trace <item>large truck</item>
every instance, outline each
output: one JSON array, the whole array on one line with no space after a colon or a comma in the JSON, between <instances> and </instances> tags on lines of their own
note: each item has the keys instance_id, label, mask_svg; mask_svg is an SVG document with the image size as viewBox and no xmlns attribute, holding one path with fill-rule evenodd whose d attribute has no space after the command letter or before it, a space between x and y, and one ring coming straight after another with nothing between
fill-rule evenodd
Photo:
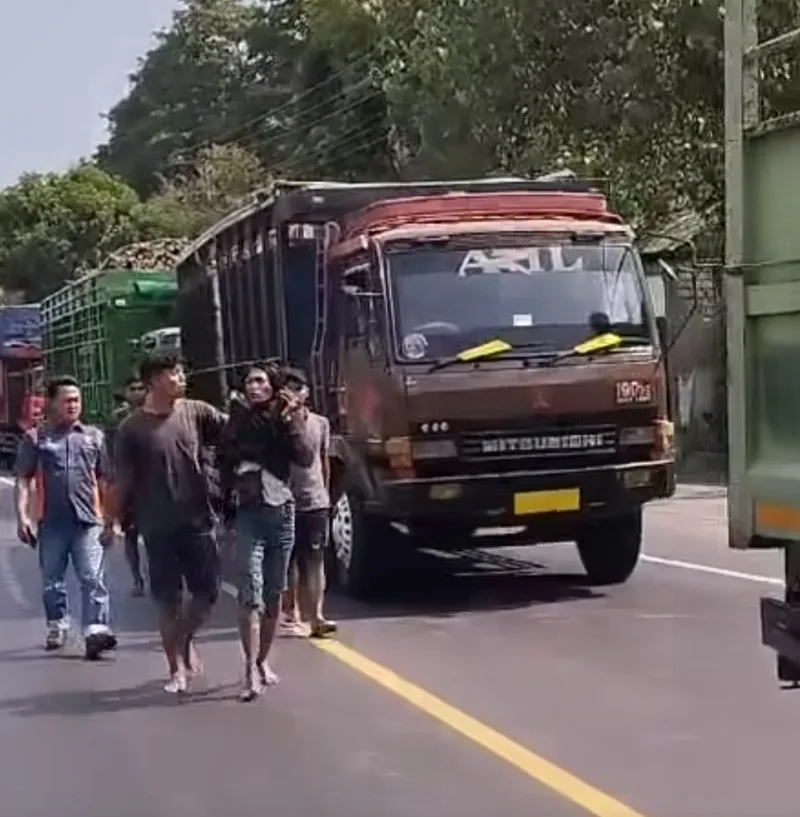
<instances>
[{"instance_id":1,"label":"large truck","mask_svg":"<svg viewBox=\"0 0 800 817\"><path fill-rule=\"evenodd\" d=\"M108 422L115 406L115 396L122 390L125 380L134 373L141 351L142 340L148 333L173 324L177 285L173 269L145 270L122 268L106 268L89 273L65 286L42 301L42 349L46 376L69 374L75 376L81 384L84 407L84 417L88 422L102 424Z\"/></svg>"},{"instance_id":2,"label":"large truck","mask_svg":"<svg viewBox=\"0 0 800 817\"><path fill-rule=\"evenodd\" d=\"M331 418L334 430L332 552L337 579L354 595L374 595L400 572L414 547L463 548L480 527L523 526L529 542L574 541L590 578L600 584L622 583L632 574L640 554L643 503L674 491L674 439L664 355L667 331L663 316L656 315L632 231L589 184L573 178L393 184L278 183L268 197L218 223L185 252L178 264L178 317L191 394L222 406L250 362L276 357L302 367L310 374L314 405Z\"/></svg>"},{"instance_id":3,"label":"large truck","mask_svg":"<svg viewBox=\"0 0 800 817\"><path fill-rule=\"evenodd\" d=\"M800 233L796 221L800 203L800 119L799 112L775 107L776 97L763 97L776 89L765 87L760 77L778 77L763 58L785 57L786 70L778 72L796 82L794 50L800 40L800 28L758 43L757 0L727 0L725 18L726 261L729 463L728 508L729 545L737 549L777 549L783 556L785 587L783 599L763 598L761 602L762 642L776 651L778 680L797 686L800 682L800 433L800 378L795 377L798 367L798 316L800 312Z\"/></svg>"},{"instance_id":4,"label":"large truck","mask_svg":"<svg viewBox=\"0 0 800 817\"><path fill-rule=\"evenodd\" d=\"M0 306L0 463L8 468L14 461L22 434L39 420L45 405L42 390L41 311L39 304Z\"/></svg>"}]
</instances>

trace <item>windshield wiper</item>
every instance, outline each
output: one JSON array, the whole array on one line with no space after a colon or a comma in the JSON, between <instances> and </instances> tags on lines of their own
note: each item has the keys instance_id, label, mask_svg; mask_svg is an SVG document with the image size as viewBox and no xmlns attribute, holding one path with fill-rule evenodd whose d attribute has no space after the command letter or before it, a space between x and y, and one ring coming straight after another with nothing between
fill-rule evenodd
<instances>
[{"instance_id":1,"label":"windshield wiper","mask_svg":"<svg viewBox=\"0 0 800 817\"><path fill-rule=\"evenodd\" d=\"M460 363L469 363L502 356L509 360L508 352L517 351L521 352L530 349L538 349L546 344L537 342L522 344L512 344L500 339L495 339L485 343L465 349L450 357L435 362L428 368L428 374ZM511 359L527 359L528 355L516 355Z\"/></svg>"},{"instance_id":2,"label":"windshield wiper","mask_svg":"<svg viewBox=\"0 0 800 817\"><path fill-rule=\"evenodd\" d=\"M552 366L575 357L582 357L591 358L600 354L608 354L623 347L638 346L652 346L653 342L649 337L642 335L619 335L609 332L590 339L570 349L557 352L550 356L541 358L541 366Z\"/></svg>"}]
</instances>

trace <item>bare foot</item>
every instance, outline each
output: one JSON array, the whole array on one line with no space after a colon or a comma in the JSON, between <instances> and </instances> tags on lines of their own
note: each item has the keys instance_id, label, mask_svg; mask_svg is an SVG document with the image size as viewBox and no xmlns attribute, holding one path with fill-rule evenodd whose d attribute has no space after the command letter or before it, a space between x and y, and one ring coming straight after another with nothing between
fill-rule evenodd
<instances>
[{"instance_id":1,"label":"bare foot","mask_svg":"<svg viewBox=\"0 0 800 817\"><path fill-rule=\"evenodd\" d=\"M190 643L189 647L184 653L184 663L187 671L191 676L196 677L201 676L204 672L204 666L193 643Z\"/></svg>"},{"instance_id":2,"label":"bare foot","mask_svg":"<svg viewBox=\"0 0 800 817\"><path fill-rule=\"evenodd\" d=\"M164 687L164 689L167 693L176 694L184 693L187 689L186 679L184 674L180 672L176 672L171 675Z\"/></svg>"},{"instance_id":3,"label":"bare foot","mask_svg":"<svg viewBox=\"0 0 800 817\"><path fill-rule=\"evenodd\" d=\"M256 699L261 692L261 684L253 677L252 672L247 672L238 698L239 702L250 702Z\"/></svg>"},{"instance_id":4,"label":"bare foot","mask_svg":"<svg viewBox=\"0 0 800 817\"><path fill-rule=\"evenodd\" d=\"M260 681L263 686L274 686L278 684L280 680L278 675L274 672L267 661L260 662L256 665Z\"/></svg>"}]
</instances>

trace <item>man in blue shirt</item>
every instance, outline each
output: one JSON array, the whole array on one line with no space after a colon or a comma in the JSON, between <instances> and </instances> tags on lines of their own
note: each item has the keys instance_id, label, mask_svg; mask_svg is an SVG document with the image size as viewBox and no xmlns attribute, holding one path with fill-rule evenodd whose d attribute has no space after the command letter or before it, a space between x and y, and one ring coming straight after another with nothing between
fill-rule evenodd
<instances>
[{"instance_id":1,"label":"man in blue shirt","mask_svg":"<svg viewBox=\"0 0 800 817\"><path fill-rule=\"evenodd\" d=\"M34 548L38 547L43 586L43 599L48 629L45 648L55 651L64 645L69 624L68 603L65 580L67 564L70 558L81 588L81 615L87 660L96 660L103 652L115 649L117 641L109 625L109 595L105 581L105 549L113 542L113 527L104 512L104 486L108 471L104 437L100 430L81 421L81 395L77 380L62 375L47 384L48 422L29 430L22 440L16 462L15 500L18 539Z\"/></svg>"}]
</instances>

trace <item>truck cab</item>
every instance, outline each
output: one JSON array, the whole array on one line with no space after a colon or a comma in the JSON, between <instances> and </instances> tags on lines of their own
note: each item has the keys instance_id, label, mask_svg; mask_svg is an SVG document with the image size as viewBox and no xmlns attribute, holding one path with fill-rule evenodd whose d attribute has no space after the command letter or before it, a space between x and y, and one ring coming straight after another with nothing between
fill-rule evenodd
<instances>
[{"instance_id":1,"label":"truck cab","mask_svg":"<svg viewBox=\"0 0 800 817\"><path fill-rule=\"evenodd\" d=\"M377 202L355 214L326 248L333 280L338 282L338 413L348 455L333 515L332 537L340 579L358 593L368 588L413 546L464 548L476 529L503 526L525 527L525 542L574 540L591 580L606 584L626 581L634 569L640 552L643 503L674 491L674 444L662 350L650 293L629 227L607 207L604 197L593 192L447 194Z\"/></svg>"},{"instance_id":2,"label":"truck cab","mask_svg":"<svg viewBox=\"0 0 800 817\"><path fill-rule=\"evenodd\" d=\"M222 407L251 362L278 357L308 371L314 407L332 422L332 568L346 590L356 595L375 594L401 574L411 552L418 547L465 548L478 528L513 526L523 531L527 542L575 541L591 579L603 584L626 581L640 553L643 503L674 491L674 451L662 333L631 230L591 185L575 178L550 178L395 183L279 182L250 205L220 221L189 248L177 264L179 325L191 394Z\"/></svg>"}]
</instances>

